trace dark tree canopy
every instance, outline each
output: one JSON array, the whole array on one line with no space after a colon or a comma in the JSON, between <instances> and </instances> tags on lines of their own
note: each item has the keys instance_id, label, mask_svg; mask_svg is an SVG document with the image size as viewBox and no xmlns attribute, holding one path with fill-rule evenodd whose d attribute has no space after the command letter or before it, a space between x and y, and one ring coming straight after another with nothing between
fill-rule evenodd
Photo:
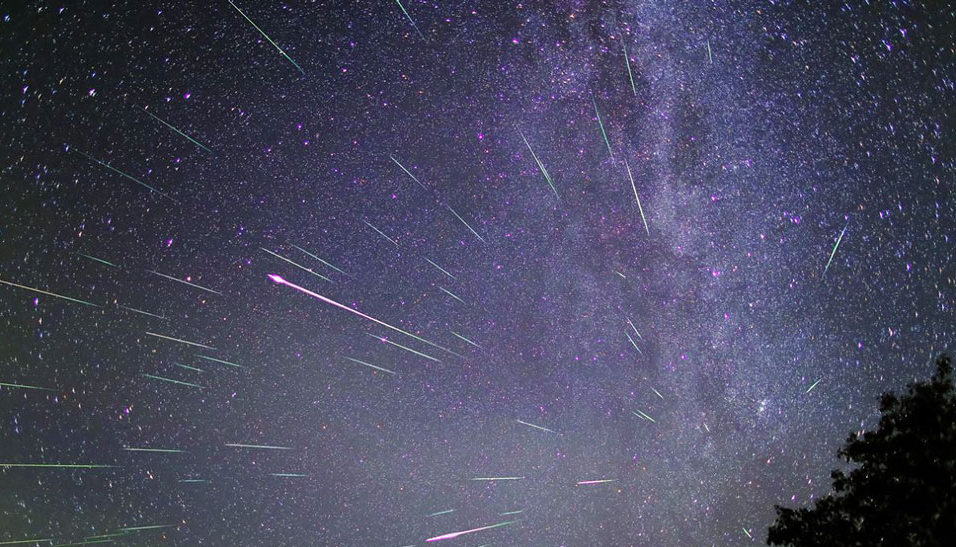
<instances>
[{"instance_id":1,"label":"dark tree canopy","mask_svg":"<svg viewBox=\"0 0 956 547\"><path fill-rule=\"evenodd\" d=\"M898 398L892 392L882 395L880 407L882 416L877 430L858 435L851 434L838 456L857 465L848 475L840 471L832 471L833 491L810 508L792 509L776 506L777 520L770 528L767 540L768 545L811 546L859 546L882 545L905 546L917 545L926 546L956 545L956 403L950 358L944 355L937 360L937 370L931 381L910 384L906 394Z\"/></svg>"}]
</instances>

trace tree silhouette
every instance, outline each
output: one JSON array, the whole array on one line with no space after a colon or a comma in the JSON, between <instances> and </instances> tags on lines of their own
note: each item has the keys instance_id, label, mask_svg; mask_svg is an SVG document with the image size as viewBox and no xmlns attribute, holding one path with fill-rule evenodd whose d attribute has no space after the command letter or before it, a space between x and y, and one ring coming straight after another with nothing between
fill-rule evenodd
<instances>
[{"instance_id":1,"label":"tree silhouette","mask_svg":"<svg viewBox=\"0 0 956 547\"><path fill-rule=\"evenodd\" d=\"M944 354L937 361L937 371L930 381L910 384L906 394L898 398L891 392L882 395L880 406L882 416L877 430L861 435L851 434L837 456L857 465L848 475L840 471L832 471L832 492L809 508L792 509L776 506L777 520L769 529L767 545L810 546L931 546L956 545L956 394L954 390L951 360Z\"/></svg>"}]
</instances>

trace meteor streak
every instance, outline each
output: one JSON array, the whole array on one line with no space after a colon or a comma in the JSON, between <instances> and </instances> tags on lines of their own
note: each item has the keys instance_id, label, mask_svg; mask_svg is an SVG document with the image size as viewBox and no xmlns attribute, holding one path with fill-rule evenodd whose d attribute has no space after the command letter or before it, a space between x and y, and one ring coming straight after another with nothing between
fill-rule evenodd
<instances>
[{"instance_id":1,"label":"meteor streak","mask_svg":"<svg viewBox=\"0 0 956 547\"><path fill-rule=\"evenodd\" d=\"M119 530L124 532L135 531L149 530L175 527L179 526L176 524L171 524L167 525L154 525L131 527L127 527L119 528Z\"/></svg>"},{"instance_id":2,"label":"meteor streak","mask_svg":"<svg viewBox=\"0 0 956 547\"><path fill-rule=\"evenodd\" d=\"M391 341L384 337L380 337L376 335L370 333L366 333L367 335L377 339L384 343L392 345L409 352L435 362L440 362L440 360L438 359L403 345Z\"/></svg>"},{"instance_id":3,"label":"meteor streak","mask_svg":"<svg viewBox=\"0 0 956 547\"><path fill-rule=\"evenodd\" d=\"M600 479L596 480L589 480L579 481L575 484L580 485L587 485L602 484L607 483L616 482L616 479Z\"/></svg>"},{"instance_id":4,"label":"meteor streak","mask_svg":"<svg viewBox=\"0 0 956 547\"><path fill-rule=\"evenodd\" d=\"M292 247L317 260L328 267L333 269L345 275L350 275L328 262L304 249L296 245L292 244Z\"/></svg>"},{"instance_id":5,"label":"meteor streak","mask_svg":"<svg viewBox=\"0 0 956 547\"><path fill-rule=\"evenodd\" d=\"M284 51L260 28L239 8L230 0L229 1L230 5L236 9L262 36L280 52L283 56L299 70L302 75L305 75L305 71Z\"/></svg>"},{"instance_id":6,"label":"meteor streak","mask_svg":"<svg viewBox=\"0 0 956 547\"><path fill-rule=\"evenodd\" d=\"M653 423L656 423L656 421L648 415L642 411L638 410L639 411L632 411L632 413L636 416L649 421Z\"/></svg>"},{"instance_id":7,"label":"meteor streak","mask_svg":"<svg viewBox=\"0 0 956 547\"><path fill-rule=\"evenodd\" d=\"M425 185L406 168L396 159L390 155L390 159L396 164L410 177L422 187L423 189L428 190L427 186Z\"/></svg>"},{"instance_id":8,"label":"meteor streak","mask_svg":"<svg viewBox=\"0 0 956 547\"><path fill-rule=\"evenodd\" d=\"M707 48L709 62L713 65L713 60L711 46L709 40L708 40L706 44Z\"/></svg>"},{"instance_id":9,"label":"meteor streak","mask_svg":"<svg viewBox=\"0 0 956 547\"><path fill-rule=\"evenodd\" d=\"M626 319L628 324L629 324L634 331L638 337L638 339L642 339L642 335L638 332L636 328L629 318L627 319Z\"/></svg>"},{"instance_id":10,"label":"meteor streak","mask_svg":"<svg viewBox=\"0 0 956 547\"><path fill-rule=\"evenodd\" d=\"M458 220L462 222L481 242L485 243L485 240L459 215L456 211L446 204L446 206Z\"/></svg>"},{"instance_id":11,"label":"meteor streak","mask_svg":"<svg viewBox=\"0 0 956 547\"><path fill-rule=\"evenodd\" d=\"M415 30L419 35L423 41L426 40L424 36L419 29L405 8L402 4L400 0L396 0L396 1L400 8L407 18L412 25Z\"/></svg>"},{"instance_id":12,"label":"meteor streak","mask_svg":"<svg viewBox=\"0 0 956 547\"><path fill-rule=\"evenodd\" d=\"M291 447L276 446L266 445L242 444L231 443L227 443L224 445L228 447L239 448L259 449L280 450L292 450Z\"/></svg>"},{"instance_id":13,"label":"meteor streak","mask_svg":"<svg viewBox=\"0 0 956 547\"><path fill-rule=\"evenodd\" d=\"M636 188L628 162L625 157L625 165L635 198L638 205L639 209L642 219L647 235L649 235L649 228L647 222Z\"/></svg>"},{"instance_id":14,"label":"meteor streak","mask_svg":"<svg viewBox=\"0 0 956 547\"><path fill-rule=\"evenodd\" d=\"M642 355L644 355L642 351L637 345L633 339L630 335L630 334L625 331L625 334L628 339L636 350Z\"/></svg>"},{"instance_id":15,"label":"meteor streak","mask_svg":"<svg viewBox=\"0 0 956 547\"><path fill-rule=\"evenodd\" d=\"M451 513L455 511L455 509L450 509L441 511L426 515L426 517L433 517L437 516Z\"/></svg>"},{"instance_id":16,"label":"meteor streak","mask_svg":"<svg viewBox=\"0 0 956 547\"><path fill-rule=\"evenodd\" d=\"M560 202L560 197L557 192L550 175L542 163L536 155L530 144L520 130L518 130L519 134L529 150L539 169L554 193Z\"/></svg>"},{"instance_id":17,"label":"meteor streak","mask_svg":"<svg viewBox=\"0 0 956 547\"><path fill-rule=\"evenodd\" d=\"M184 453L184 450L172 449L141 448L125 447L124 451L137 452L163 453Z\"/></svg>"},{"instance_id":18,"label":"meteor streak","mask_svg":"<svg viewBox=\"0 0 956 547\"><path fill-rule=\"evenodd\" d=\"M212 153L212 151L201 143L191 137L172 125L155 115L150 112L144 108L139 108L144 112L156 120L160 122L170 129L174 131L194 144L206 151Z\"/></svg>"},{"instance_id":19,"label":"meteor streak","mask_svg":"<svg viewBox=\"0 0 956 547\"><path fill-rule=\"evenodd\" d=\"M609 141L597 106L596 102L592 97L592 103L593 103L597 119L600 128L612 161L613 161L613 155Z\"/></svg>"},{"instance_id":20,"label":"meteor streak","mask_svg":"<svg viewBox=\"0 0 956 547\"><path fill-rule=\"evenodd\" d=\"M371 321L382 326L390 329L447 352L454 354L454 352L399 328L389 324L339 303L326 297L297 285L286 280L280 276L273 274L268 274L268 276L274 283L285 285L319 300L337 307Z\"/></svg>"},{"instance_id":21,"label":"meteor streak","mask_svg":"<svg viewBox=\"0 0 956 547\"><path fill-rule=\"evenodd\" d=\"M219 295L224 294L220 292L206 287L183 280L179 279L175 277L152 270L145 270L149 272L167 279L200 289L204 291Z\"/></svg>"},{"instance_id":22,"label":"meteor streak","mask_svg":"<svg viewBox=\"0 0 956 547\"><path fill-rule=\"evenodd\" d=\"M149 374L144 373L143 376L149 378L176 384L202 389L204 387L199 385L187 382L185 382L168 378Z\"/></svg>"},{"instance_id":23,"label":"meteor streak","mask_svg":"<svg viewBox=\"0 0 956 547\"><path fill-rule=\"evenodd\" d=\"M454 275L451 274L440 266L426 257L423 257L426 261L446 275L453 279L456 279Z\"/></svg>"},{"instance_id":24,"label":"meteor streak","mask_svg":"<svg viewBox=\"0 0 956 547\"><path fill-rule=\"evenodd\" d=\"M552 433L556 433L555 431L535 424L523 421L519 419L515 420L520 424L524 425L543 431L549 432Z\"/></svg>"},{"instance_id":25,"label":"meteor streak","mask_svg":"<svg viewBox=\"0 0 956 547\"><path fill-rule=\"evenodd\" d=\"M199 354L196 354L196 356L202 359L219 363L241 369L246 369L247 367L234 363L212 357L207 356Z\"/></svg>"},{"instance_id":26,"label":"meteor streak","mask_svg":"<svg viewBox=\"0 0 956 547\"><path fill-rule=\"evenodd\" d=\"M385 234L380 230L367 221L364 220L362 221L376 232L394 245L399 246L397 242Z\"/></svg>"},{"instance_id":27,"label":"meteor streak","mask_svg":"<svg viewBox=\"0 0 956 547\"><path fill-rule=\"evenodd\" d=\"M267 249L260 247L261 250L292 265L316 276L328 282L332 282L332 280L320 274L289 259L271 251Z\"/></svg>"},{"instance_id":28,"label":"meteor streak","mask_svg":"<svg viewBox=\"0 0 956 547\"><path fill-rule=\"evenodd\" d=\"M4 387L26 389L38 390L49 391L56 391L56 390L48 388L26 385L16 384L10 383L0 382L0 387Z\"/></svg>"},{"instance_id":29,"label":"meteor streak","mask_svg":"<svg viewBox=\"0 0 956 547\"><path fill-rule=\"evenodd\" d=\"M624 53L626 63L627 71L633 92L635 96L637 95L636 86L633 77L628 56L624 39L622 34L622 46Z\"/></svg>"},{"instance_id":30,"label":"meteor streak","mask_svg":"<svg viewBox=\"0 0 956 547\"><path fill-rule=\"evenodd\" d=\"M500 513L501 516L506 516L511 515L520 514L524 512L523 508L522 510L511 511L505 512Z\"/></svg>"},{"instance_id":31,"label":"meteor streak","mask_svg":"<svg viewBox=\"0 0 956 547\"><path fill-rule=\"evenodd\" d=\"M27 544L47 542L52 544L52 538L39 538L35 539L19 540L6 541L0 542L0 545L8 545Z\"/></svg>"},{"instance_id":32,"label":"meteor streak","mask_svg":"<svg viewBox=\"0 0 956 547\"><path fill-rule=\"evenodd\" d=\"M178 204L179 201L140 180L120 170L113 167L109 164L104 162L77 149L73 149L73 151L82 155L88 159L134 182Z\"/></svg>"},{"instance_id":33,"label":"meteor streak","mask_svg":"<svg viewBox=\"0 0 956 547\"><path fill-rule=\"evenodd\" d=\"M463 535L477 532L501 527L510 525L519 522L519 520L513 520L504 522L457 532L449 533L426 539L425 542L434 542L449 539L453 539Z\"/></svg>"},{"instance_id":34,"label":"meteor streak","mask_svg":"<svg viewBox=\"0 0 956 547\"><path fill-rule=\"evenodd\" d=\"M41 463L0 463L0 467L11 468L49 468L72 469L89 469L112 468L119 467L114 465L82 464L61 464L55 463L51 464Z\"/></svg>"},{"instance_id":35,"label":"meteor streak","mask_svg":"<svg viewBox=\"0 0 956 547\"><path fill-rule=\"evenodd\" d=\"M753 539L752 535L750 533L747 529L742 527L743 532L747 535L748 538Z\"/></svg>"},{"instance_id":36,"label":"meteor streak","mask_svg":"<svg viewBox=\"0 0 956 547\"><path fill-rule=\"evenodd\" d=\"M506 481L521 480L525 478L524 476L507 476L503 477L477 477L470 479L473 481Z\"/></svg>"},{"instance_id":37,"label":"meteor streak","mask_svg":"<svg viewBox=\"0 0 956 547\"><path fill-rule=\"evenodd\" d=\"M120 308L140 314L149 316L163 320L167 320L167 317L161 316L148 312L131 307L123 305L118 305Z\"/></svg>"},{"instance_id":38,"label":"meteor streak","mask_svg":"<svg viewBox=\"0 0 956 547\"><path fill-rule=\"evenodd\" d=\"M215 350L216 348L193 342L181 339L171 337L146 331L145 334L155 337L184 344L192 346L199 347L211 350Z\"/></svg>"},{"instance_id":39,"label":"meteor streak","mask_svg":"<svg viewBox=\"0 0 956 547\"><path fill-rule=\"evenodd\" d=\"M824 278L831 264L837 250L841 242L846 230L848 226L848 220L844 228L841 232L836 243L833 248L830 256L823 273Z\"/></svg>"},{"instance_id":40,"label":"meteor streak","mask_svg":"<svg viewBox=\"0 0 956 547\"><path fill-rule=\"evenodd\" d=\"M450 332L455 336L461 339L467 343L472 345L477 348L482 349L483 349L481 346L469 339L453 331L448 331Z\"/></svg>"},{"instance_id":41,"label":"meteor streak","mask_svg":"<svg viewBox=\"0 0 956 547\"><path fill-rule=\"evenodd\" d=\"M396 374L395 372L360 360L349 357L344 357L344 358L359 364L387 373L394 375Z\"/></svg>"},{"instance_id":42,"label":"meteor streak","mask_svg":"<svg viewBox=\"0 0 956 547\"><path fill-rule=\"evenodd\" d=\"M295 473L270 473L270 476L281 477L294 478L305 477L309 476L307 474Z\"/></svg>"},{"instance_id":43,"label":"meteor streak","mask_svg":"<svg viewBox=\"0 0 956 547\"><path fill-rule=\"evenodd\" d=\"M438 288L456 300L463 304L464 304L468 305L459 297L450 291L441 286L438 286Z\"/></svg>"},{"instance_id":44,"label":"meteor streak","mask_svg":"<svg viewBox=\"0 0 956 547\"><path fill-rule=\"evenodd\" d=\"M808 393L816 387L822 380L822 378L816 380L806 391L805 393Z\"/></svg>"},{"instance_id":45,"label":"meteor streak","mask_svg":"<svg viewBox=\"0 0 956 547\"><path fill-rule=\"evenodd\" d=\"M0 279L0 283L29 291L54 297L89 306L98 308L102 306L85 301L50 292L11 282Z\"/></svg>"},{"instance_id":46,"label":"meteor streak","mask_svg":"<svg viewBox=\"0 0 956 547\"><path fill-rule=\"evenodd\" d=\"M189 370L197 372L203 372L203 370L198 368L193 367L181 364L177 362L172 363L176 366Z\"/></svg>"},{"instance_id":47,"label":"meteor streak","mask_svg":"<svg viewBox=\"0 0 956 547\"><path fill-rule=\"evenodd\" d=\"M118 268L119 266L103 259L98 258L93 256L82 253L75 253L83 257L111 267Z\"/></svg>"},{"instance_id":48,"label":"meteor streak","mask_svg":"<svg viewBox=\"0 0 956 547\"><path fill-rule=\"evenodd\" d=\"M652 387L649 388L662 400L664 400L664 398L657 390Z\"/></svg>"}]
</instances>

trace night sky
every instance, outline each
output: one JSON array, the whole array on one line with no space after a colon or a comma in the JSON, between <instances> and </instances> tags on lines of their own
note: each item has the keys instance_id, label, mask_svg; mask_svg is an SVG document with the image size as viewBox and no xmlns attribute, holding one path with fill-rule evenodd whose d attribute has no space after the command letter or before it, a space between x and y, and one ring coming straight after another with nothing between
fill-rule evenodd
<instances>
[{"instance_id":1,"label":"night sky","mask_svg":"<svg viewBox=\"0 0 956 547\"><path fill-rule=\"evenodd\" d=\"M937 2L644 1L620 2L210 2L8 2L0 8L0 414L0 540L26 544L406 546L458 532L499 525L437 542L444 546L735 545L764 542L775 504L797 506L827 494L836 451L850 432L876 427L879 394L932 374L931 362L956 336L956 10Z\"/></svg>"}]
</instances>

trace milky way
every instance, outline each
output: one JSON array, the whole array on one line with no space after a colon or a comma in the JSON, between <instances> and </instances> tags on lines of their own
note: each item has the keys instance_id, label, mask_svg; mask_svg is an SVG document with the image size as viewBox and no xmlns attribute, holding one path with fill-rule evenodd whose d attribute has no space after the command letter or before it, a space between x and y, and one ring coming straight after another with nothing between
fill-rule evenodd
<instances>
[{"instance_id":1,"label":"milky way","mask_svg":"<svg viewBox=\"0 0 956 547\"><path fill-rule=\"evenodd\" d=\"M210 545L727 545L763 542L776 504L801 505L827 493L837 447L850 432L876 426L878 394L931 374L929 360L950 347L956 334L956 215L954 133L956 11L934 2L824 2L812 9L789 2L290 2L34 3L0 12L0 64L5 75L0 118L0 542Z\"/></svg>"}]
</instances>

